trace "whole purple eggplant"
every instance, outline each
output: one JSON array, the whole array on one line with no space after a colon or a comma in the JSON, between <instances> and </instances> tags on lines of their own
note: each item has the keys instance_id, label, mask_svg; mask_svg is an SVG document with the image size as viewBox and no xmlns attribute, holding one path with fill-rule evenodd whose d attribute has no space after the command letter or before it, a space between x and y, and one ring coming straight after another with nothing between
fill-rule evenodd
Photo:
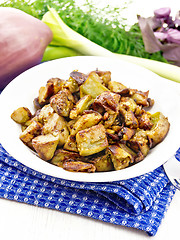
<instances>
[{"instance_id":1,"label":"whole purple eggplant","mask_svg":"<svg viewBox=\"0 0 180 240\"><path fill-rule=\"evenodd\" d=\"M4 7L0 7L0 91L11 81L17 76L24 71L40 63L47 45L51 42L52 38L52 33L50 29L46 24L32 16L20 10L14 8Z\"/></svg>"}]
</instances>

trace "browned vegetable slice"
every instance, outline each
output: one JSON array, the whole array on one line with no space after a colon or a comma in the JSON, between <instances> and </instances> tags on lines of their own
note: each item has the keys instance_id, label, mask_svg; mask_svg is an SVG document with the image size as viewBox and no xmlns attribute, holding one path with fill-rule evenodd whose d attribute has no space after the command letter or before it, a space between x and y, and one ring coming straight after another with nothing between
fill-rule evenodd
<instances>
[{"instance_id":1,"label":"browned vegetable slice","mask_svg":"<svg viewBox=\"0 0 180 240\"><path fill-rule=\"evenodd\" d=\"M125 127L126 126L130 128L136 128L134 129L138 128L139 124L137 118L136 118L134 113L131 111L126 111L125 109L121 108L120 109L120 113L122 117L124 120Z\"/></svg>"},{"instance_id":2,"label":"browned vegetable slice","mask_svg":"<svg viewBox=\"0 0 180 240\"><path fill-rule=\"evenodd\" d=\"M88 76L88 75L85 74L77 71L74 71L70 73L70 77L75 80L78 84L79 85L83 84L86 80Z\"/></svg>"},{"instance_id":3,"label":"browned vegetable slice","mask_svg":"<svg viewBox=\"0 0 180 240\"><path fill-rule=\"evenodd\" d=\"M144 111L142 115L138 117L139 127L140 128L145 130L149 130L153 127L153 123L150 118L151 118L151 114L148 114L148 113Z\"/></svg>"},{"instance_id":4,"label":"browned vegetable slice","mask_svg":"<svg viewBox=\"0 0 180 240\"><path fill-rule=\"evenodd\" d=\"M132 160L132 156L130 154L120 147L116 145L112 145L108 147L108 151L112 160L115 170L120 170L125 168L129 166L129 165Z\"/></svg>"},{"instance_id":5,"label":"browned vegetable slice","mask_svg":"<svg viewBox=\"0 0 180 240\"><path fill-rule=\"evenodd\" d=\"M17 109L11 114L11 117L16 123L23 124L29 120L32 116L32 115L29 109L25 107L21 107Z\"/></svg>"},{"instance_id":6,"label":"browned vegetable slice","mask_svg":"<svg viewBox=\"0 0 180 240\"><path fill-rule=\"evenodd\" d=\"M94 154L103 150L108 146L108 141L106 136L106 132L104 126L101 124L93 126L90 128L88 128L84 130L79 131L76 135L76 138L78 150L81 156L86 156Z\"/></svg>"},{"instance_id":7,"label":"browned vegetable slice","mask_svg":"<svg viewBox=\"0 0 180 240\"><path fill-rule=\"evenodd\" d=\"M135 133L135 129L131 129L127 127L122 127L118 134L118 136L119 136L121 140L126 141L130 140Z\"/></svg>"},{"instance_id":8,"label":"browned vegetable slice","mask_svg":"<svg viewBox=\"0 0 180 240\"><path fill-rule=\"evenodd\" d=\"M103 172L110 171L114 170L114 167L110 156L108 152L109 151L105 151L105 155L104 153L103 155L96 158L97 159L92 159L96 162L94 162L94 166L96 167L96 171L99 172Z\"/></svg>"},{"instance_id":9,"label":"browned vegetable slice","mask_svg":"<svg viewBox=\"0 0 180 240\"><path fill-rule=\"evenodd\" d=\"M41 133L42 125L42 124L36 121L32 121L32 122L20 135L20 139L25 143L26 143L30 142L33 138Z\"/></svg>"},{"instance_id":10,"label":"browned vegetable slice","mask_svg":"<svg viewBox=\"0 0 180 240\"><path fill-rule=\"evenodd\" d=\"M58 93L51 97L50 102L51 107L53 108L56 113L64 117L68 117L70 112L74 105L74 98L70 91L68 89L64 89L58 92Z\"/></svg>"},{"instance_id":11,"label":"browned vegetable slice","mask_svg":"<svg viewBox=\"0 0 180 240\"><path fill-rule=\"evenodd\" d=\"M126 111L130 111L135 112L136 108L137 108L137 104L136 103L132 98L128 97L121 97L120 107L126 110Z\"/></svg>"},{"instance_id":12,"label":"browned vegetable slice","mask_svg":"<svg viewBox=\"0 0 180 240\"><path fill-rule=\"evenodd\" d=\"M72 78L72 77L68 77L70 78L66 81L65 82L63 87L69 89L71 93L77 93L79 90L79 86L75 79Z\"/></svg>"},{"instance_id":13,"label":"browned vegetable slice","mask_svg":"<svg viewBox=\"0 0 180 240\"><path fill-rule=\"evenodd\" d=\"M145 158L146 155L147 156L148 153L150 149L149 145L149 141L147 136L147 132L143 130L138 130L140 131L137 131L133 137L129 140L130 148L131 148L137 153L141 152Z\"/></svg>"},{"instance_id":14,"label":"browned vegetable slice","mask_svg":"<svg viewBox=\"0 0 180 240\"><path fill-rule=\"evenodd\" d=\"M94 72L96 72L106 87L108 84L111 80L111 72L109 71L101 71L97 70Z\"/></svg>"},{"instance_id":15,"label":"browned vegetable slice","mask_svg":"<svg viewBox=\"0 0 180 240\"><path fill-rule=\"evenodd\" d=\"M42 134L44 134L45 135L50 133L54 135L58 135L59 137L59 141L58 146L63 146L66 142L68 138L69 134L68 128L67 127L67 123L65 119L61 116L56 113L52 113L47 119L47 120L44 125L42 129Z\"/></svg>"},{"instance_id":16,"label":"browned vegetable slice","mask_svg":"<svg viewBox=\"0 0 180 240\"><path fill-rule=\"evenodd\" d=\"M90 95L86 95L79 100L71 111L70 114L70 118L73 119L77 118L77 116L83 112L85 110L87 110L92 103L93 101L91 96Z\"/></svg>"},{"instance_id":17,"label":"browned vegetable slice","mask_svg":"<svg viewBox=\"0 0 180 240\"><path fill-rule=\"evenodd\" d=\"M48 105L43 106L37 115L38 119L38 121L42 123L43 124L45 123L50 115L53 114L54 110L50 105L51 104L46 104Z\"/></svg>"},{"instance_id":18,"label":"browned vegetable slice","mask_svg":"<svg viewBox=\"0 0 180 240\"><path fill-rule=\"evenodd\" d=\"M39 90L38 102L40 105L44 105L50 102L49 101L49 100L51 96L52 96L54 92L54 88L53 83L50 82L45 85L47 86L42 86Z\"/></svg>"},{"instance_id":19,"label":"browned vegetable slice","mask_svg":"<svg viewBox=\"0 0 180 240\"><path fill-rule=\"evenodd\" d=\"M66 81L59 78L52 78L47 81L47 86L49 83L52 87L53 85L53 95L59 92L62 88L65 82Z\"/></svg>"},{"instance_id":20,"label":"browned vegetable slice","mask_svg":"<svg viewBox=\"0 0 180 240\"><path fill-rule=\"evenodd\" d=\"M102 117L98 112L94 112L92 113L86 114L81 116L75 123L71 131L71 135L75 135L78 131L91 127L97 124L101 121Z\"/></svg>"},{"instance_id":21,"label":"browned vegetable slice","mask_svg":"<svg viewBox=\"0 0 180 240\"><path fill-rule=\"evenodd\" d=\"M66 142L67 143L65 143L63 148L70 151L77 152L78 152L76 140L76 137L71 135L70 134Z\"/></svg>"},{"instance_id":22,"label":"browned vegetable slice","mask_svg":"<svg viewBox=\"0 0 180 240\"><path fill-rule=\"evenodd\" d=\"M63 163L63 167L62 165L63 169L64 169L68 171L83 172L95 172L96 169L94 165L93 164L79 161L66 161Z\"/></svg>"},{"instance_id":23,"label":"browned vegetable slice","mask_svg":"<svg viewBox=\"0 0 180 240\"><path fill-rule=\"evenodd\" d=\"M96 98L94 101L93 105L98 105L102 106L105 110L106 111L111 114L113 114L118 111L119 108L120 96L119 94L114 93L106 91L102 93L98 96Z\"/></svg>"},{"instance_id":24,"label":"browned vegetable slice","mask_svg":"<svg viewBox=\"0 0 180 240\"><path fill-rule=\"evenodd\" d=\"M95 98L103 92L105 91L109 91L108 88L107 88L101 83L101 79L99 78L98 80L97 76L98 76L95 72L91 72L86 80L80 87L80 97L83 97L85 95L89 95L93 97L91 98Z\"/></svg>"},{"instance_id":25,"label":"browned vegetable slice","mask_svg":"<svg viewBox=\"0 0 180 240\"><path fill-rule=\"evenodd\" d=\"M169 130L170 126L170 124L168 120L161 112L154 113L156 114L151 115L151 119L154 124L154 125L151 129L151 130L147 132L148 137L151 139L152 143L152 147L156 146L158 143L162 142L165 137L167 134Z\"/></svg>"},{"instance_id":26,"label":"browned vegetable slice","mask_svg":"<svg viewBox=\"0 0 180 240\"><path fill-rule=\"evenodd\" d=\"M61 149L57 149L55 152L55 153L51 161L51 163L60 167L64 166L63 165L63 162L66 160L80 160L82 157L77 153Z\"/></svg>"},{"instance_id":27,"label":"browned vegetable slice","mask_svg":"<svg viewBox=\"0 0 180 240\"><path fill-rule=\"evenodd\" d=\"M114 81L110 81L109 83L108 81L108 87L112 92L119 93L123 91L121 90L127 89L127 87L121 83L119 82Z\"/></svg>"},{"instance_id":28,"label":"browned vegetable slice","mask_svg":"<svg viewBox=\"0 0 180 240\"><path fill-rule=\"evenodd\" d=\"M153 105L154 101L152 99L151 101L149 97L148 99L149 91L145 92L140 91L135 89L132 89L131 92L132 96L131 96L134 101L139 105L142 105L144 107L149 107Z\"/></svg>"},{"instance_id":29,"label":"browned vegetable slice","mask_svg":"<svg viewBox=\"0 0 180 240\"><path fill-rule=\"evenodd\" d=\"M59 141L59 136L55 136L51 134L46 134L48 135L40 135L34 138L33 137L32 144L34 148L38 154L40 158L46 161L50 160L53 156Z\"/></svg>"}]
</instances>

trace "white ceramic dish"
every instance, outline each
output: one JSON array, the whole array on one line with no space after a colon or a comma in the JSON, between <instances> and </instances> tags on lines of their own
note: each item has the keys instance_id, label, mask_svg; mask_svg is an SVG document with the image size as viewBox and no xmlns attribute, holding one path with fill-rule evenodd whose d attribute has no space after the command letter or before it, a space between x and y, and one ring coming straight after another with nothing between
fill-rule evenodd
<instances>
[{"instance_id":1,"label":"white ceramic dish","mask_svg":"<svg viewBox=\"0 0 180 240\"><path fill-rule=\"evenodd\" d=\"M136 65L115 59L101 57L87 56L64 58L44 63L30 69L20 75L9 84L4 90L0 96L0 107L1 111L0 124L0 141L4 148L16 159L25 165L40 172L59 178L77 181L94 182L100 182L113 181L131 178L141 175L153 170L161 165L171 157L179 147L180 126L179 122L180 118L180 100L179 85L168 80L164 79L149 71ZM110 70L112 74L112 80L121 82L126 86L144 91L150 90L149 96L155 100L155 104L151 110L151 112L161 111L166 116L167 116L171 125L170 130L164 141L154 148L143 161L135 165L125 169L111 172L95 173L79 173L69 172L44 161L39 158L27 147L18 139L22 128L10 118L11 113L20 106L28 107L34 113L33 103L33 99L38 96L38 91L40 87L45 85L48 79L54 77L59 77L63 79L68 79L69 73L73 70L78 70L84 73L97 69L101 70Z\"/></svg>"}]
</instances>

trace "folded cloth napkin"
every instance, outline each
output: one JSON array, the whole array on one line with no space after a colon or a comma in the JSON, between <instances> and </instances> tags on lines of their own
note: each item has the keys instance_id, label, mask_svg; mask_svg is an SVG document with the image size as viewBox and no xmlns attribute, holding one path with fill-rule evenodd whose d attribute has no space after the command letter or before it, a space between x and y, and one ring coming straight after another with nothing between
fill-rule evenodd
<instances>
[{"instance_id":1,"label":"folded cloth napkin","mask_svg":"<svg viewBox=\"0 0 180 240\"><path fill-rule=\"evenodd\" d=\"M25 166L16 160L6 152L0 144L0 197L38 206L81 215L111 223L139 229L145 231L151 236L155 235L174 195L175 189L169 181L164 171L162 166L153 171L138 177L131 179L120 181L104 183L94 183L76 182L52 177L33 170ZM177 159L180 159L180 148L176 154Z\"/></svg>"}]
</instances>

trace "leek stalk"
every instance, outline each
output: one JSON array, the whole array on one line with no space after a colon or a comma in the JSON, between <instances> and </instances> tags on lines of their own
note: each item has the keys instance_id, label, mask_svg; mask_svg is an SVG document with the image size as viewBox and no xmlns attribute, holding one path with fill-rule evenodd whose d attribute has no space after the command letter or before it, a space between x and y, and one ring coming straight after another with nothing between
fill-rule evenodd
<instances>
[{"instance_id":1,"label":"leek stalk","mask_svg":"<svg viewBox=\"0 0 180 240\"><path fill-rule=\"evenodd\" d=\"M43 16L42 21L49 26L53 33L53 39L50 45L57 46L61 46L73 49L81 55L89 55L109 57L118 58L142 66L163 77L176 82L180 82L180 67L175 66L171 64L159 62L154 60L152 60L120 54L116 54L94 43L78 33L73 30L64 23L54 8L49 8L49 11Z\"/></svg>"}]
</instances>

